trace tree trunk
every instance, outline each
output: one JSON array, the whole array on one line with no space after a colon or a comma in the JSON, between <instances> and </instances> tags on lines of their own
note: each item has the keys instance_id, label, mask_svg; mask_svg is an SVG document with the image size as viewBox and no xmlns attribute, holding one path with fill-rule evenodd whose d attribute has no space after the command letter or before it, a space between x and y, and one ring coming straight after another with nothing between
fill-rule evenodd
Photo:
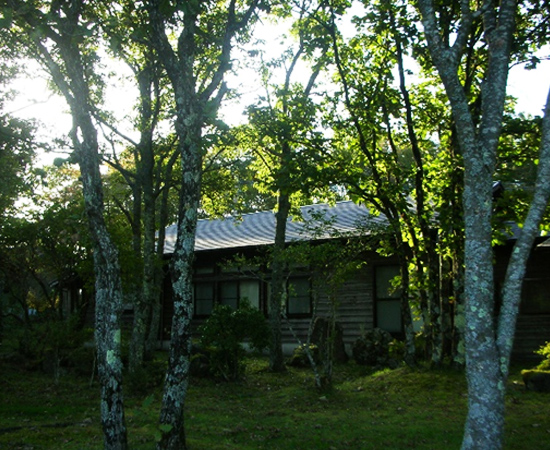
<instances>
[{"instance_id":1,"label":"tree trunk","mask_svg":"<svg viewBox=\"0 0 550 450\"><path fill-rule=\"evenodd\" d=\"M475 14L466 7L461 10L461 17L452 48L448 46L449 36L442 37L433 2L429 0L418 1L430 53L443 82L452 108L458 139L464 158L464 189L463 200L465 231L465 330L466 366L468 385L468 413L462 445L462 449L498 449L502 447L504 424L504 396L508 361L502 360L496 341L497 335L494 323L494 293L491 238L492 190L492 178L495 166L496 151L501 130L511 46L515 24L516 1L505 0L496 7L491 6L483 10L484 36L488 46L489 60L482 85L481 122L474 122L463 87L458 76L461 56L472 28Z\"/></svg>"},{"instance_id":2,"label":"tree trunk","mask_svg":"<svg viewBox=\"0 0 550 450\"><path fill-rule=\"evenodd\" d=\"M71 106L83 138L80 144L75 130L71 133L82 176L84 198L94 253L95 290L96 308L95 314L96 322L95 336L97 351L98 372L101 388L101 417L104 435L104 448L111 450L123 450L127 448L127 434L124 415L122 387L121 334L120 320L123 298L118 253L111 239L104 220L104 208L101 178L99 168L99 156L95 130L89 117L86 103L77 100Z\"/></svg>"},{"instance_id":3,"label":"tree trunk","mask_svg":"<svg viewBox=\"0 0 550 450\"><path fill-rule=\"evenodd\" d=\"M101 388L101 418L104 436L104 448L111 450L127 450L127 434L124 413L122 389L121 334L120 321L123 297L118 253L107 229L104 217L104 207L97 134L91 118L89 102L90 96L82 60L82 54L71 34L71 25L65 30L70 36L62 35L56 42L66 70L66 75L62 74L58 65L54 63L46 49L42 46L42 51L45 56L55 82L64 94L70 106L73 122L71 137L74 147L74 152L81 170L84 201L93 248L94 260L96 312L96 324L95 337L97 349L98 372ZM75 20L74 27L79 19L71 14L71 19ZM66 90L69 81L71 91Z\"/></svg>"},{"instance_id":4,"label":"tree trunk","mask_svg":"<svg viewBox=\"0 0 550 450\"><path fill-rule=\"evenodd\" d=\"M408 269L408 265L405 258L401 257L402 261L400 265L401 277L401 316L403 324L403 328L405 337L405 343L404 360L407 365L411 367L415 366L416 362L416 349L414 328L412 318L412 313L409 300L409 282L410 282Z\"/></svg>"},{"instance_id":5,"label":"tree trunk","mask_svg":"<svg viewBox=\"0 0 550 450\"><path fill-rule=\"evenodd\" d=\"M466 164L464 199L465 223L465 295L466 302L465 317L466 324L465 331L466 363L468 386L468 413L462 447L464 449L500 449L502 444L504 421L504 402L505 384L501 372L495 339L494 318L493 255L491 243L492 174L483 172L487 170L481 161L470 159Z\"/></svg>"},{"instance_id":6,"label":"tree trunk","mask_svg":"<svg viewBox=\"0 0 550 450\"><path fill-rule=\"evenodd\" d=\"M178 115L176 123L176 130L180 139L178 144L183 172L183 181L180 193L180 200L177 241L171 265L172 283L174 295L174 312L172 322L169 364L166 376L160 418L162 437L157 447L160 450L181 450L186 449L183 412L188 383L191 347L191 322L193 311L193 270L194 250L198 211L200 203L201 191L202 163L201 137L203 120L201 106L186 97L181 96L186 100L183 105L178 105Z\"/></svg>"},{"instance_id":7,"label":"tree trunk","mask_svg":"<svg viewBox=\"0 0 550 450\"><path fill-rule=\"evenodd\" d=\"M96 267L96 327L95 334L97 350L98 374L101 387L101 417L104 435L104 448L112 450L123 450L127 448L127 435L124 416L122 388L122 365L120 351L121 338L120 317L122 302L122 298L118 262L116 252L113 247L109 246L106 228L97 232L98 236L107 246L101 250L96 247L94 254L94 259Z\"/></svg>"},{"instance_id":8,"label":"tree trunk","mask_svg":"<svg viewBox=\"0 0 550 450\"><path fill-rule=\"evenodd\" d=\"M280 192L278 202L278 210L276 214L276 221L275 242L273 252L271 287L271 293L269 301L269 308L268 313L271 332L270 357L270 370L277 372L281 372L285 370L284 360L282 348L281 323L281 313L286 299L285 272L286 265L281 258L285 248L286 234L286 227L290 209L290 202L288 193Z\"/></svg>"},{"instance_id":9,"label":"tree trunk","mask_svg":"<svg viewBox=\"0 0 550 450\"><path fill-rule=\"evenodd\" d=\"M160 193L160 203L158 217L158 234L156 237L156 243L154 273L154 300L152 306L151 320L147 342L147 347L149 351L154 348L160 338L161 308L161 295L164 277L164 271L161 263L164 253L165 233L165 229L168 224L169 209L168 204L170 189L170 181L172 177L173 168L178 156L178 152L174 151L170 157L165 170L164 179L166 184Z\"/></svg>"}]
</instances>

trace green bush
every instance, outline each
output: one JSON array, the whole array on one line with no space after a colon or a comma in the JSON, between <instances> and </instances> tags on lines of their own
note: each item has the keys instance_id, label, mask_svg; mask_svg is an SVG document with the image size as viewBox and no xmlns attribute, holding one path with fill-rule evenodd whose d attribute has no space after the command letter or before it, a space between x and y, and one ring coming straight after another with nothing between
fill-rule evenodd
<instances>
[{"instance_id":1,"label":"green bush","mask_svg":"<svg viewBox=\"0 0 550 450\"><path fill-rule=\"evenodd\" d=\"M57 383L60 373L60 367L70 368L79 363L84 343L93 339L93 330L81 326L80 319L76 314L62 320L55 314L43 314L42 316L34 320L29 327L24 328L18 336L19 353L27 360L27 366L31 368L39 368L46 372L53 373ZM88 362L93 363L93 352Z\"/></svg>"},{"instance_id":2,"label":"green bush","mask_svg":"<svg viewBox=\"0 0 550 450\"><path fill-rule=\"evenodd\" d=\"M252 306L247 302L241 301L241 305L236 310L226 305L217 305L214 309L212 314L199 330L201 345L205 347L210 358L210 369L213 375L221 376L227 380L235 380L240 377L242 360L245 354L245 349L243 345L245 343L252 349L260 351L268 346L270 337L268 324L262 312Z\"/></svg>"},{"instance_id":3,"label":"green bush","mask_svg":"<svg viewBox=\"0 0 550 450\"><path fill-rule=\"evenodd\" d=\"M300 344L294 351L292 355L289 359L287 363L289 366L296 367L310 367L311 363L308 356L306 351L308 344ZM321 361L319 347L314 344L309 344L309 351L311 354L315 363L320 365Z\"/></svg>"},{"instance_id":4,"label":"green bush","mask_svg":"<svg viewBox=\"0 0 550 450\"><path fill-rule=\"evenodd\" d=\"M537 369L540 370L546 371L550 371L550 341L544 345L540 347L540 349L535 352L535 353L540 355L544 357L543 361L537 366Z\"/></svg>"},{"instance_id":5,"label":"green bush","mask_svg":"<svg viewBox=\"0 0 550 450\"><path fill-rule=\"evenodd\" d=\"M136 368L133 372L127 371L125 374L124 382L130 393L136 395L145 395L150 393L163 384L165 378L167 367L167 362L165 358L154 357L153 359L144 361L141 367Z\"/></svg>"}]
</instances>

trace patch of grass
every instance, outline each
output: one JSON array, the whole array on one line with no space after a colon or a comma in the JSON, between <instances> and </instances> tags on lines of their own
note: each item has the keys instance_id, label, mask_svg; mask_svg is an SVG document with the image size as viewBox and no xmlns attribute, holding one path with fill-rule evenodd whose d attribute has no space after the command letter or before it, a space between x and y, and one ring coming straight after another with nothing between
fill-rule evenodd
<instances>
[{"instance_id":1,"label":"patch of grass","mask_svg":"<svg viewBox=\"0 0 550 450\"><path fill-rule=\"evenodd\" d=\"M312 374L306 369L290 368L283 374L269 373L266 359L247 359L244 379L235 383L193 378L189 388L185 415L188 444L191 450L314 449L338 450L343 449L451 449L460 447L467 402L464 374L453 370L400 369L373 373L352 363L336 367L333 388L325 393L315 390ZM97 384L90 386L90 377L65 375L55 387L52 377L9 364L3 364L0 373L0 449L102 449L102 436L99 417L99 390ZM507 398L507 413L505 449L550 448L550 395L530 392L524 389L518 370L510 380ZM161 393L158 388L152 392L126 395L126 416L131 449L150 449L154 447Z\"/></svg>"}]
</instances>

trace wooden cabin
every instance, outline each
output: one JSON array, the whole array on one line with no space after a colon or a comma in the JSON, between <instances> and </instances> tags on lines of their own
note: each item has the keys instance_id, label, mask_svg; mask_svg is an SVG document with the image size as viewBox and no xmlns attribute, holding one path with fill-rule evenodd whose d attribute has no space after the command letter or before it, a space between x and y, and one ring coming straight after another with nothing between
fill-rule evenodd
<instances>
[{"instance_id":1,"label":"wooden cabin","mask_svg":"<svg viewBox=\"0 0 550 450\"><path fill-rule=\"evenodd\" d=\"M244 297L254 306L267 313L270 278L266 266L270 249L274 242L275 232L275 214L269 211L247 214L241 217L212 220L199 220L195 247L196 257L194 281L194 327L200 325L210 314L215 304L220 303L236 307ZM374 250L365 250L360 256L365 264L343 283L332 298L338 300L337 321L342 325L344 342L349 351L353 342L365 331L376 327L384 329L397 336L402 335L399 293L391 288L391 281L399 272L396 257L382 257ZM286 238L288 245L306 242L313 246L336 239L342 240L368 236L374 230L382 230L387 224L385 216L372 216L365 206L346 201L331 206L324 204L301 207L301 218L288 220ZM522 306L518 323L514 358L533 357L534 353L550 336L550 244L539 242L529 262L524 288ZM327 317L332 304L328 292L310 267L298 264L289 270L287 280L286 318L283 322L283 343L285 351L289 352L298 345L297 337L304 343L313 316ZM166 277L162 309L161 328L163 341L169 340L173 305L169 277ZM495 249L495 280L503 280L503 270L513 244L511 239L507 245ZM166 229L165 255L173 254L176 237L176 225ZM416 321L418 329L422 323Z\"/></svg>"}]
</instances>

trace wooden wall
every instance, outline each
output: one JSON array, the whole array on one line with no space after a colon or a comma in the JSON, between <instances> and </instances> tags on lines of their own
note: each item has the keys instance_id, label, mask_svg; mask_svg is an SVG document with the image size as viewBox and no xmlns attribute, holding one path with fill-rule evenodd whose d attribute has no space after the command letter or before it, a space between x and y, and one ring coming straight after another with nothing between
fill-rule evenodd
<instances>
[{"instance_id":1,"label":"wooden wall","mask_svg":"<svg viewBox=\"0 0 550 450\"><path fill-rule=\"evenodd\" d=\"M339 305L336 315L338 323L343 327L344 341L348 346L354 342L363 331L372 329L374 325L373 302L373 267L365 266L353 278L344 283L338 291L336 301ZM290 325L302 341L307 340L307 334L312 318L289 319ZM326 292L319 292L316 315L325 318L330 317L331 306ZM287 322L283 326L283 341L287 344L295 344L296 342Z\"/></svg>"},{"instance_id":2,"label":"wooden wall","mask_svg":"<svg viewBox=\"0 0 550 450\"><path fill-rule=\"evenodd\" d=\"M542 358L534 353L546 342L550 340L550 245L539 241L534 248L528 262L522 292L522 299L517 324L512 358L517 361L522 360L538 360ZM512 241L506 245L495 249L495 283L498 290L501 286L505 276L506 266L512 250Z\"/></svg>"}]
</instances>

